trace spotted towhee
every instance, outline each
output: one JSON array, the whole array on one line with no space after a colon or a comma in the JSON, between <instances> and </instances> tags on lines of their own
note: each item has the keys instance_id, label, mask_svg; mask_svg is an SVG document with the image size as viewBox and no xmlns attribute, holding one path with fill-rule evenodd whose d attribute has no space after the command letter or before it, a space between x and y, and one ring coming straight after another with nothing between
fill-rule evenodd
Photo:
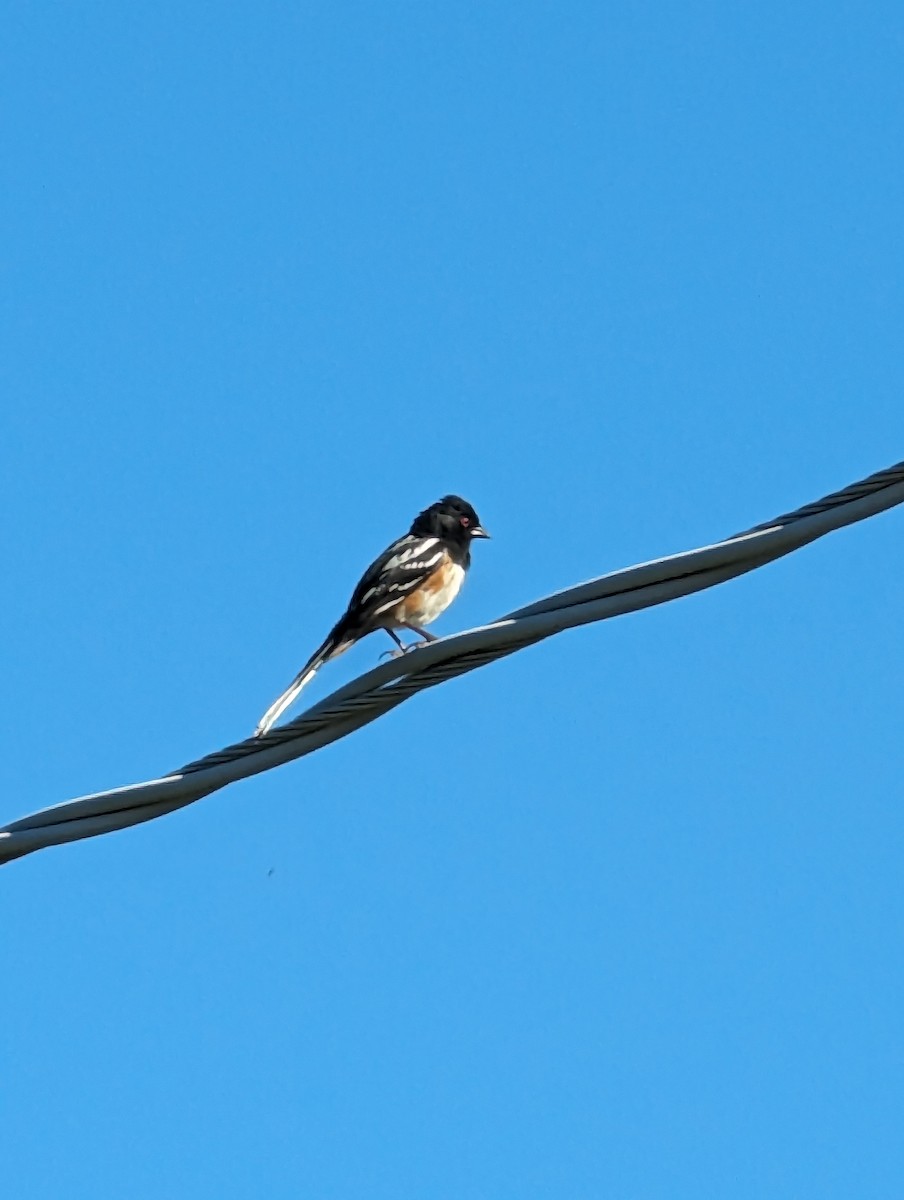
<instances>
[{"instance_id":1,"label":"spotted towhee","mask_svg":"<svg viewBox=\"0 0 904 1200\"><path fill-rule=\"evenodd\" d=\"M405 628L417 633L426 641L436 640L423 627L440 615L457 596L470 564L470 540L488 537L471 505L456 495L447 495L418 515L407 534L390 545L365 572L353 594L347 610L283 694L267 709L254 734L259 737L266 733L325 662L338 656L367 634L383 628L397 644L401 653L406 649L394 631Z\"/></svg>"}]
</instances>

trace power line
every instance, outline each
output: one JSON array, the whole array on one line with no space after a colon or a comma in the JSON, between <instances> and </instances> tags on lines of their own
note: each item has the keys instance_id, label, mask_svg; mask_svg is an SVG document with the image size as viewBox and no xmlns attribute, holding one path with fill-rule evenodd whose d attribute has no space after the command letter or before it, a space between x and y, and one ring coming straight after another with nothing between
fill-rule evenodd
<instances>
[{"instance_id":1,"label":"power line","mask_svg":"<svg viewBox=\"0 0 904 1200\"><path fill-rule=\"evenodd\" d=\"M43 848L122 829L172 812L234 782L287 763L350 734L421 691L529 646L564 630L661 604L719 584L771 562L837 529L865 519L904 502L904 466L902 462L817 501L719 543L613 572L534 602L488 625L435 641L373 669L331 694L294 720L259 738L250 738L194 761L165 777L76 799L39 811L0 828L0 864Z\"/></svg>"}]
</instances>

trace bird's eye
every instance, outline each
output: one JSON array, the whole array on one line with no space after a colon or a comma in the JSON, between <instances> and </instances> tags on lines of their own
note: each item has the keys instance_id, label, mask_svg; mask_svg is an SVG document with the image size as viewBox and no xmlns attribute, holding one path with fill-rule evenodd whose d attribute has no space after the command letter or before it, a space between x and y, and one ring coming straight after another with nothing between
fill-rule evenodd
<instances>
[{"instance_id":1,"label":"bird's eye","mask_svg":"<svg viewBox=\"0 0 904 1200\"><path fill-rule=\"evenodd\" d=\"M462 516L460 519L460 524L464 527L468 527L470 524L470 518L466 516Z\"/></svg>"}]
</instances>

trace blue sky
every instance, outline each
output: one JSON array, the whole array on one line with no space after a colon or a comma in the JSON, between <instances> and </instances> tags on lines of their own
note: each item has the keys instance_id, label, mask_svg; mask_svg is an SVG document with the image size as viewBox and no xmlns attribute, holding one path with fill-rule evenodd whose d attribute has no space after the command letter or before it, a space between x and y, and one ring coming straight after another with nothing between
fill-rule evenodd
<instances>
[{"instance_id":1,"label":"blue sky","mask_svg":"<svg viewBox=\"0 0 904 1200\"><path fill-rule=\"evenodd\" d=\"M429 502L450 489L471 499L495 540L478 546L465 593L435 629L452 633L605 570L711 542L904 458L903 13L894 4L201 5L175 4L9 4L2 47L2 478L5 556L2 820L79 794L153 777L246 734L340 613L363 566ZM890 512L734 583L685 601L565 635L424 695L338 745L136 830L34 855L2 871L2 1145L5 1185L16 1198L432 1197L899 1197L904 1099L900 577L904 512ZM384 645L370 638L321 674L310 700L372 665Z\"/></svg>"}]
</instances>

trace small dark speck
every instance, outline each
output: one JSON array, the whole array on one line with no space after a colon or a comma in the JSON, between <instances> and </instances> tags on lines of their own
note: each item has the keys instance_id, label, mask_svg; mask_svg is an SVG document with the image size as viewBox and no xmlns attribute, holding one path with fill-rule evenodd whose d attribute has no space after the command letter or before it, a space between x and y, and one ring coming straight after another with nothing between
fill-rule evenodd
<instances>
[{"instance_id":1,"label":"small dark speck","mask_svg":"<svg viewBox=\"0 0 904 1200\"><path fill-rule=\"evenodd\" d=\"M268 878L273 876L275 871L275 869L274 868L270 868L267 873Z\"/></svg>"}]
</instances>

